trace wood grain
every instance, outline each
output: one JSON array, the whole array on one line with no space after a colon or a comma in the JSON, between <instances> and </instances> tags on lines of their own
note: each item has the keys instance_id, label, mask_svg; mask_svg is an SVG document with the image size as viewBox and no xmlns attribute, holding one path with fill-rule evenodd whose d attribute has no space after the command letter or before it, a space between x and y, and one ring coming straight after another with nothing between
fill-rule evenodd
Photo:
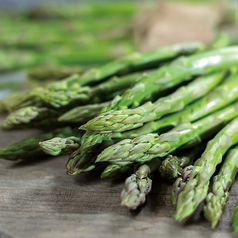
<instances>
[{"instance_id":1,"label":"wood grain","mask_svg":"<svg viewBox=\"0 0 238 238\"><path fill-rule=\"evenodd\" d=\"M233 209L235 204L238 200L238 181L236 181L231 190L230 198L220 222L215 230L211 230L208 222L204 219L200 210L192 216L189 222L185 224L180 224L174 220L173 216L175 212L170 203L170 198L171 184L164 181L157 177L153 184L153 189L148 198L146 205L135 212L131 212L120 206L120 192L123 186L123 179L100 179L100 174L102 171L102 166L90 172L84 173L74 176L70 176L65 173L65 164L68 156L50 157L45 156L39 159L32 158L32 160L27 162L21 161L16 162L0 160L0 238L29 238L68 237L72 238L77 237L128 237L132 238L149 237L194 237L217 237L237 237L232 233L231 224L231 218ZM0 131L0 148L32 135L39 133L39 131L31 130L23 131L19 130L10 132Z\"/></svg>"}]
</instances>

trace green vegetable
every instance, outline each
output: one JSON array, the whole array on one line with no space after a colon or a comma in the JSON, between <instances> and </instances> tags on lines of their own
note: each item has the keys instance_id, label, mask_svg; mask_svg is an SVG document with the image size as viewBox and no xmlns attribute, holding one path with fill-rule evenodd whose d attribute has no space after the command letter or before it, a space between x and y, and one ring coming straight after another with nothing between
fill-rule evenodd
<instances>
[{"instance_id":1,"label":"green vegetable","mask_svg":"<svg viewBox=\"0 0 238 238\"><path fill-rule=\"evenodd\" d=\"M44 153L39 146L39 142L50 139L54 137L61 137L76 136L76 137L80 136L80 132L76 132L70 127L64 127L66 128L61 128L55 131L50 132L27 138L13 144L0 149L0 158L2 159L15 161L16 160L28 160L33 159L38 156L45 155Z\"/></svg>"},{"instance_id":2,"label":"green vegetable","mask_svg":"<svg viewBox=\"0 0 238 238\"><path fill-rule=\"evenodd\" d=\"M238 59L238 47L228 47L220 49L206 52L199 53L191 56L181 57L173 62L168 66L161 67L147 78L142 79L131 88L124 93L121 98L115 99L111 105L103 110L103 112L110 110L121 109L126 108L131 105L137 106L144 100L149 97L160 89L165 85L174 85L178 84L183 81L189 80L192 76L201 75L207 74L207 73L237 65ZM90 138L88 143L87 140L88 134L86 133L83 137L84 143L81 144L81 151L89 151L91 143L91 151L95 147L97 143L100 143L103 139L95 133L92 135L90 131L88 136L91 137L98 138L98 140L94 140L93 146Z\"/></svg>"},{"instance_id":3,"label":"green vegetable","mask_svg":"<svg viewBox=\"0 0 238 238\"><path fill-rule=\"evenodd\" d=\"M105 103L95 104L89 104L77 107L75 107L67 112L62 114L58 119L59 122L63 122L78 123L82 123L91 119L98 115L103 107L109 103L107 102L103 102Z\"/></svg>"},{"instance_id":4,"label":"green vegetable","mask_svg":"<svg viewBox=\"0 0 238 238\"><path fill-rule=\"evenodd\" d=\"M128 172L132 170L133 169L131 165L126 166L110 164L110 165L107 166L104 170L101 175L101 178L109 178L116 177L120 175Z\"/></svg>"},{"instance_id":5,"label":"green vegetable","mask_svg":"<svg viewBox=\"0 0 238 238\"><path fill-rule=\"evenodd\" d=\"M68 175L74 175L82 172L86 172L91 170L95 168L96 164L95 166L96 155L98 154L92 153L80 153L80 148L79 148L71 154L69 158L66 166ZM75 171L74 169L76 166L77 170Z\"/></svg>"},{"instance_id":6,"label":"green vegetable","mask_svg":"<svg viewBox=\"0 0 238 238\"><path fill-rule=\"evenodd\" d=\"M112 139L117 140L121 140L131 138L135 138L141 135L145 135L149 133L160 131L169 127L174 127L179 125L185 122L192 122L197 120L225 106L238 99L238 74L231 74L222 84L218 86L212 91L207 95L203 97L195 102L189 105L184 109L180 111L170 115L164 117L159 120L146 123L141 127L127 132L119 133L107 133L102 134L89 130L83 135L81 143L81 153L83 150L85 154L86 153L92 151L99 145L104 141L110 140ZM77 167L74 168L70 165L70 170L75 171L75 175L77 172ZM69 159L69 163L72 165L77 163L72 163ZM80 155L76 157L80 161ZM192 144L192 140L191 142L188 144Z\"/></svg>"},{"instance_id":7,"label":"green vegetable","mask_svg":"<svg viewBox=\"0 0 238 238\"><path fill-rule=\"evenodd\" d=\"M50 155L55 156L63 154L71 154L77 149L80 147L80 137L71 136L69 137L63 138L59 137L55 137L51 139L39 142L39 145L40 147L45 153Z\"/></svg>"},{"instance_id":8,"label":"green vegetable","mask_svg":"<svg viewBox=\"0 0 238 238\"><path fill-rule=\"evenodd\" d=\"M191 42L189 43L184 43L167 46L162 47L152 51L143 53L136 53L132 54L120 59L116 60L97 68L91 69L84 73L79 79L80 85L85 85L89 83L102 81L101 80L116 74L127 74L131 72L144 70L149 68L153 68L157 66L162 62L173 59L180 55L184 55L193 53L205 47L199 42ZM228 61L232 62L231 56L229 57L229 53L224 53L226 56ZM228 49L224 51L230 51Z\"/></svg>"},{"instance_id":9,"label":"green vegetable","mask_svg":"<svg viewBox=\"0 0 238 238\"><path fill-rule=\"evenodd\" d=\"M232 146L238 143L238 118L236 118L219 131L213 139L209 141L205 150L201 157L196 161L192 170L190 171L189 178L186 182L182 192L179 194L177 204L175 219L179 221L182 221L188 217L196 210L199 205L206 197L208 190L210 179L216 170L216 166L222 162L222 157L228 150Z\"/></svg>"},{"instance_id":10,"label":"green vegetable","mask_svg":"<svg viewBox=\"0 0 238 238\"><path fill-rule=\"evenodd\" d=\"M203 96L208 92L217 86L224 78L224 74L220 72L217 72L210 75L197 78L197 79L189 83L188 85L180 87L174 92L165 97L159 98L155 103L148 102L145 104L136 108L132 109L119 110L100 114L98 117L94 118L81 127L81 129L88 130L93 130L99 133L105 133L122 132L126 130L130 130L135 128L140 127L147 122L156 120L165 115L169 113L175 112L181 110L188 104Z\"/></svg>"},{"instance_id":11,"label":"green vegetable","mask_svg":"<svg viewBox=\"0 0 238 238\"><path fill-rule=\"evenodd\" d=\"M204 215L209 222L211 222L211 228L215 228L221 217L225 206L229 198L229 190L233 183L234 183L236 174L237 174L238 164L238 145L234 148L229 150L227 155L222 165L218 175L216 175L213 179L212 191L206 196L205 200L205 204L203 208Z\"/></svg>"},{"instance_id":12,"label":"green vegetable","mask_svg":"<svg viewBox=\"0 0 238 238\"><path fill-rule=\"evenodd\" d=\"M193 123L184 123L179 125L173 129L166 133L159 135L155 133L153 134L148 134L140 136L132 140L128 139L123 140L113 145L108 147L99 154L97 158L96 162L100 162L107 161L114 164L119 164L124 165L129 164L135 162L144 162L156 157L162 157L167 155L174 151L178 148L192 140L195 141L200 141L203 134L213 130L213 133L220 129L226 123L238 116L238 103L233 103L233 104L223 109L197 121Z\"/></svg>"},{"instance_id":13,"label":"green vegetable","mask_svg":"<svg viewBox=\"0 0 238 238\"><path fill-rule=\"evenodd\" d=\"M11 129L26 128L40 128L41 130L45 130L51 128L51 129L55 128L60 124L58 123L57 125L57 117L59 117L59 112L55 111L55 110L44 107L45 108L40 108L33 106L28 106L30 107L25 107L18 110L9 114L7 118L4 121L2 127L7 130Z\"/></svg>"},{"instance_id":14,"label":"green vegetable","mask_svg":"<svg viewBox=\"0 0 238 238\"><path fill-rule=\"evenodd\" d=\"M138 206L140 206L145 203L146 199L146 195L151 191L152 185L152 180L150 177L151 173L158 169L159 165L161 164L161 160L157 158L155 158L147 163L147 164L140 165L138 169L129 177L126 179L125 183L125 187L122 189L121 194L121 205L126 207L129 209L133 210L137 209Z\"/></svg>"},{"instance_id":15,"label":"green vegetable","mask_svg":"<svg viewBox=\"0 0 238 238\"><path fill-rule=\"evenodd\" d=\"M167 180L169 181L173 181L178 178L181 174L184 167L193 164L194 160L201 154L205 147L205 143L201 143L203 144L198 144L195 148L187 149L189 151L178 152L178 156L170 154L167 156L165 160L163 160L159 168L159 172L162 178Z\"/></svg>"}]
</instances>

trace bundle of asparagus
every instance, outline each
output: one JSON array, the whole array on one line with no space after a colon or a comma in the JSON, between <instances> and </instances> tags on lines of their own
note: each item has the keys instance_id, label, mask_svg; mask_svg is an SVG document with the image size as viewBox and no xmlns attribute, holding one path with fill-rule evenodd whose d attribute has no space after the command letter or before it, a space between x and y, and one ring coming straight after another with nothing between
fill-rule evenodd
<instances>
[{"instance_id":1,"label":"bundle of asparagus","mask_svg":"<svg viewBox=\"0 0 238 238\"><path fill-rule=\"evenodd\" d=\"M218 222L229 196L228 191L232 184L237 170L237 147L233 148L238 142L238 46L227 46L229 41L216 41L212 44L205 46L199 42L192 42L167 46L145 53L136 53L95 68L90 68L82 74L74 74L58 82L51 83L44 87L35 88L24 94L10 96L0 102L0 109L10 112L3 123L3 129L37 128L46 131L37 137L29 138L7 147L0 149L0 158L10 160L29 159L43 152L53 156L68 154L69 158L66 165L68 174L72 175L93 170L100 161L108 165L101 174L101 178L112 178L129 173L133 173L126 179L125 186L121 193L121 205L133 210L145 203L146 197L152 189L153 175L159 174L163 178L174 182L171 196L172 204L177 208L176 219L182 221L192 214L203 200L205 200L204 211L205 216L212 224L213 229ZM209 183L218 166L221 162L222 166L218 175L214 177L212 191L208 194ZM226 159L222 163L222 157L228 152Z\"/></svg>"}]
</instances>

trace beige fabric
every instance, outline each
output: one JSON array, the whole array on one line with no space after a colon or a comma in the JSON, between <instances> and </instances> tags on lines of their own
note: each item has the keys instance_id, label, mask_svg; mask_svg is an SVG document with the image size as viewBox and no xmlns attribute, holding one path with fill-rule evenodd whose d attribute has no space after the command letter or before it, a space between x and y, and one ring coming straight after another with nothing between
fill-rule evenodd
<instances>
[{"instance_id":1,"label":"beige fabric","mask_svg":"<svg viewBox=\"0 0 238 238\"><path fill-rule=\"evenodd\" d=\"M135 20L135 40L140 50L145 51L153 49L162 46L180 42L195 41L201 41L208 44L215 36L215 30L224 12L223 8L221 5L195 4L182 3L178 2L164 1L159 4L157 9L150 10L146 14L142 15Z\"/></svg>"}]
</instances>

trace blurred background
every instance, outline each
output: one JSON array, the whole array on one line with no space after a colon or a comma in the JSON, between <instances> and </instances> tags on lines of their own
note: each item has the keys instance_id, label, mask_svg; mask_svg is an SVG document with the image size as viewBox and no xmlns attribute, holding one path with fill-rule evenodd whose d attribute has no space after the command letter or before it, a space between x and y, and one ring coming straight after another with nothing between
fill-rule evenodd
<instances>
[{"instance_id":1,"label":"blurred background","mask_svg":"<svg viewBox=\"0 0 238 238\"><path fill-rule=\"evenodd\" d=\"M238 41L238 0L190 0L171 1L167 0L161 1L153 0L149 1L93 1L59 0L55 1L43 0L0 0L0 99L13 91L54 80L59 80L73 73L80 73L91 67L98 66L117 58L122 57L136 51L148 51L164 45L188 41L201 41L208 44L220 34L225 33L232 34Z\"/></svg>"}]
</instances>

